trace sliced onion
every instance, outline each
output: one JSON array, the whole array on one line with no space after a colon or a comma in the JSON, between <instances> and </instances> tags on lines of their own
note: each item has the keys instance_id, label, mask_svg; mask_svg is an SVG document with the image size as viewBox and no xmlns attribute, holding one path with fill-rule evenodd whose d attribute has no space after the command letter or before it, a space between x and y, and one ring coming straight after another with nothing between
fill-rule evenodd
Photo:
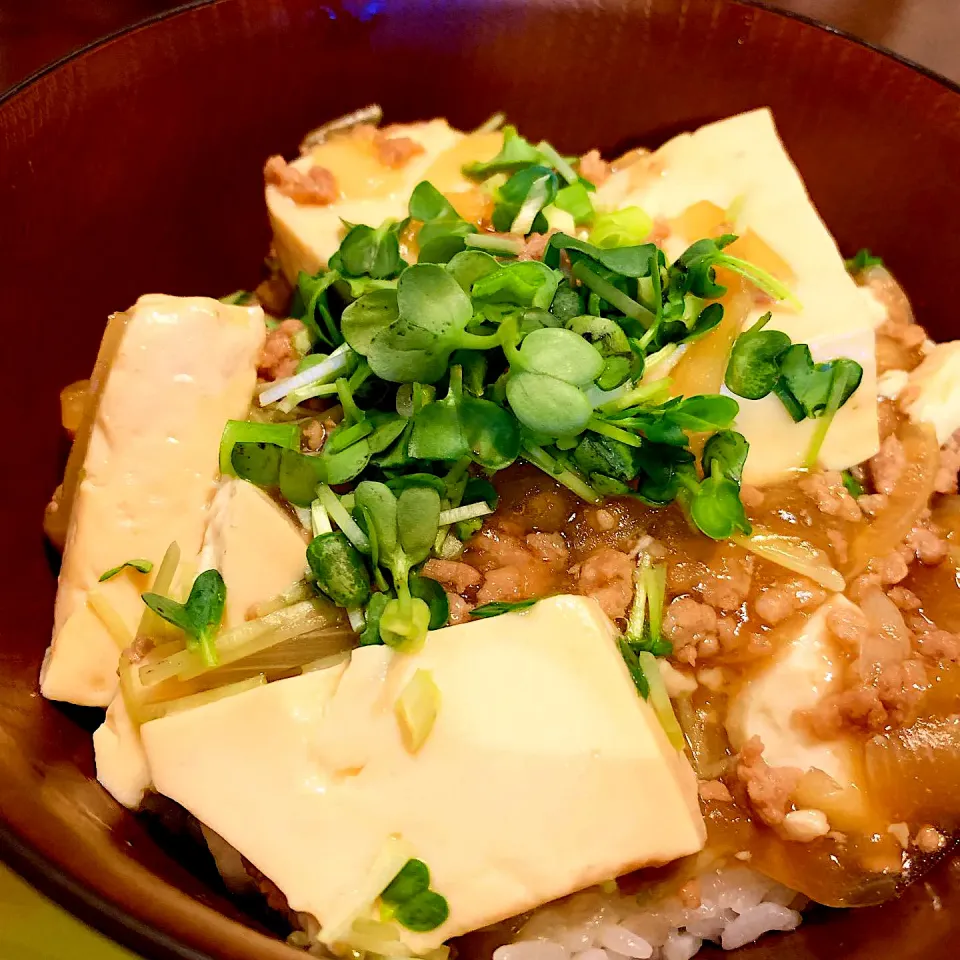
<instances>
[{"instance_id":1,"label":"sliced onion","mask_svg":"<svg viewBox=\"0 0 960 960\"><path fill-rule=\"evenodd\" d=\"M899 609L880 589L866 590L858 603L872 628L865 632L860 651L860 668L862 676L869 676L872 670L885 664L899 662L906 658L910 653L911 646L910 635Z\"/></svg>"},{"instance_id":2,"label":"sliced onion","mask_svg":"<svg viewBox=\"0 0 960 960\"><path fill-rule=\"evenodd\" d=\"M864 527L853 539L849 548L849 558L844 572L848 578L852 578L864 570L871 559L883 557L892 552L910 532L927 506L934 491L935 480L939 465L939 448L933 427L929 424L906 423L899 434L905 457L905 468L885 508L875 521Z\"/></svg>"},{"instance_id":3,"label":"sliced onion","mask_svg":"<svg viewBox=\"0 0 960 960\"><path fill-rule=\"evenodd\" d=\"M845 588L844 578L831 564L826 553L808 542L793 536L777 534L759 525L755 525L752 534L748 536L738 535L732 539L740 546L768 561L811 579L825 588L834 592L842 592Z\"/></svg>"},{"instance_id":4,"label":"sliced onion","mask_svg":"<svg viewBox=\"0 0 960 960\"><path fill-rule=\"evenodd\" d=\"M914 822L928 821L945 826L956 826L960 818L960 717L954 715L943 719L922 718L908 727L873 737L865 745L865 766L871 794L881 799L892 819Z\"/></svg>"},{"instance_id":5,"label":"sliced onion","mask_svg":"<svg viewBox=\"0 0 960 960\"><path fill-rule=\"evenodd\" d=\"M426 741L432 730L438 714L441 702L441 694L429 670L417 669L400 694L395 705L395 713L406 749L412 754L417 753Z\"/></svg>"}]
</instances>

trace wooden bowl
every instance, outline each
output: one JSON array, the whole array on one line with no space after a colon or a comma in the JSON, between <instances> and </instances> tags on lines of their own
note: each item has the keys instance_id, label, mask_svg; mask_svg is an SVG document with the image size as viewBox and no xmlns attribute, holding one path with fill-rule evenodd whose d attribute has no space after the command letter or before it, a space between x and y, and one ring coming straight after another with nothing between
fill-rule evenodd
<instances>
[{"instance_id":1,"label":"wooden bowl","mask_svg":"<svg viewBox=\"0 0 960 960\"><path fill-rule=\"evenodd\" d=\"M92 713L49 704L37 694L37 674L50 631L55 579L41 529L42 510L64 464L57 391L90 370L105 317L147 291L220 294L254 281L269 235L261 195L263 160L273 152L294 153L301 133L319 122L376 100L394 122L443 115L467 129L501 108L533 139L545 137L571 153L596 145L611 154L636 143L655 145L670 135L726 115L768 104L819 208L846 253L865 245L881 253L905 284L922 323L942 340L957 336L952 282L960 265L960 89L910 64L817 25L747 3L687 0L223 0L191 6L85 50L45 71L0 101L0 295L7 336L3 350L7 435L0 499L4 548L0 628L0 854L42 889L99 928L149 957L291 960L294 954L223 897L209 870L111 800L94 782L89 732L100 719ZM960 887L950 863L889 906L845 912L816 911L795 935L765 939L745 952L752 958L948 958L960 931Z\"/></svg>"}]
</instances>

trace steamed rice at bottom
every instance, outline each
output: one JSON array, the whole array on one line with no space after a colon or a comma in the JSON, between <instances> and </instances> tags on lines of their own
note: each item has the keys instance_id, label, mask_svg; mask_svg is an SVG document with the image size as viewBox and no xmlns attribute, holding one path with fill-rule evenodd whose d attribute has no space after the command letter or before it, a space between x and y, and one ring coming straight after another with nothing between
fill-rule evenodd
<instances>
[{"instance_id":1,"label":"steamed rice at bottom","mask_svg":"<svg viewBox=\"0 0 960 960\"><path fill-rule=\"evenodd\" d=\"M594 889L540 909L521 929L515 941L494 951L494 960L617 960L621 957L662 960L688 960L698 952L704 941L712 941L731 951L769 932L794 930L802 918L797 908L807 900L795 892L745 867L734 867L701 875L690 895L700 901L698 906L685 905L679 896L650 903L642 895L631 897Z\"/></svg>"}]
</instances>

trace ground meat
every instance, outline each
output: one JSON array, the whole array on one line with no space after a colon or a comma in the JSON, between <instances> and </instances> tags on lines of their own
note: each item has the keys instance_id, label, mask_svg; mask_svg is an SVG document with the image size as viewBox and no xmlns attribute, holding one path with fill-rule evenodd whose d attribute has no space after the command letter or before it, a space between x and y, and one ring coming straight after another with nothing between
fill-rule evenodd
<instances>
[{"instance_id":1,"label":"ground meat","mask_svg":"<svg viewBox=\"0 0 960 960\"><path fill-rule=\"evenodd\" d=\"M820 511L829 516L834 516L847 521L856 521L861 519L862 514L857 503L843 484L841 474L836 471L825 471L807 476L799 482L800 489L815 501Z\"/></svg>"},{"instance_id":2,"label":"ground meat","mask_svg":"<svg viewBox=\"0 0 960 960\"><path fill-rule=\"evenodd\" d=\"M398 169L406 165L412 157L424 153L424 147L416 141L407 137L391 137L387 135L387 131L377 131L373 139L373 143L379 160L383 165L391 168Z\"/></svg>"},{"instance_id":3,"label":"ground meat","mask_svg":"<svg viewBox=\"0 0 960 960\"><path fill-rule=\"evenodd\" d=\"M719 652L719 643L717 634L718 620L716 612L712 606L699 602L691 597L677 597L669 604L664 615L663 632L673 645L675 658L683 662L694 664L699 656L708 656Z\"/></svg>"},{"instance_id":4,"label":"ground meat","mask_svg":"<svg viewBox=\"0 0 960 960\"><path fill-rule=\"evenodd\" d=\"M731 802L733 798L729 790L721 780L708 780L706 781L700 781L698 788L700 798L705 801Z\"/></svg>"},{"instance_id":5,"label":"ground meat","mask_svg":"<svg viewBox=\"0 0 960 960\"><path fill-rule=\"evenodd\" d=\"M935 489L937 493L954 494L958 492L958 472L960 472L960 430L953 435L941 449L939 466L935 479Z\"/></svg>"},{"instance_id":6,"label":"ground meat","mask_svg":"<svg viewBox=\"0 0 960 960\"><path fill-rule=\"evenodd\" d=\"M598 187L608 179L610 172L610 165L603 160L598 150L594 149L580 157L579 170L580 175Z\"/></svg>"},{"instance_id":7,"label":"ground meat","mask_svg":"<svg viewBox=\"0 0 960 960\"><path fill-rule=\"evenodd\" d=\"M869 461L869 469L876 491L888 495L893 493L906 465L906 458L903 446L899 438L894 435L889 435L882 441L879 452Z\"/></svg>"},{"instance_id":8,"label":"ground meat","mask_svg":"<svg viewBox=\"0 0 960 960\"><path fill-rule=\"evenodd\" d=\"M926 334L923 328L917 324L900 322L893 320L888 320L878 326L876 332L878 336L887 337L908 350L915 349L922 345L926 338Z\"/></svg>"},{"instance_id":9,"label":"ground meat","mask_svg":"<svg viewBox=\"0 0 960 960\"><path fill-rule=\"evenodd\" d=\"M864 614L859 609L845 605L833 608L827 615L827 626L830 632L849 650L858 651L869 629L869 624Z\"/></svg>"},{"instance_id":10,"label":"ground meat","mask_svg":"<svg viewBox=\"0 0 960 960\"><path fill-rule=\"evenodd\" d=\"M882 493L866 494L862 495L857 498L857 503L863 513L869 517L873 518L879 515L888 505L889 499L887 495Z\"/></svg>"},{"instance_id":11,"label":"ground meat","mask_svg":"<svg viewBox=\"0 0 960 960\"><path fill-rule=\"evenodd\" d=\"M276 316L283 316L287 314L292 297L292 290L288 282L280 270L276 269L254 289L254 294L267 313Z\"/></svg>"},{"instance_id":12,"label":"ground meat","mask_svg":"<svg viewBox=\"0 0 960 960\"><path fill-rule=\"evenodd\" d=\"M268 331L258 362L258 375L264 380L277 380L286 378L293 374L300 359L300 355L294 346L293 339L304 327L301 321L294 319L285 319L275 329Z\"/></svg>"},{"instance_id":13,"label":"ground meat","mask_svg":"<svg viewBox=\"0 0 960 960\"><path fill-rule=\"evenodd\" d=\"M551 237L556 231L551 230L545 233L535 233L528 236L523 242L523 247L517 258L522 261L535 260L541 260L543 257Z\"/></svg>"},{"instance_id":14,"label":"ground meat","mask_svg":"<svg viewBox=\"0 0 960 960\"><path fill-rule=\"evenodd\" d=\"M770 624L779 623L797 611L819 606L826 599L826 591L813 582L805 578L798 578L767 588L754 600L754 609L760 619Z\"/></svg>"},{"instance_id":15,"label":"ground meat","mask_svg":"<svg viewBox=\"0 0 960 960\"><path fill-rule=\"evenodd\" d=\"M453 625L465 622L470 619L469 615L472 607L468 602L456 593L446 592L449 606L449 611L448 624Z\"/></svg>"},{"instance_id":16,"label":"ground meat","mask_svg":"<svg viewBox=\"0 0 960 960\"><path fill-rule=\"evenodd\" d=\"M424 565L422 569L422 576L436 581L445 586L452 587L455 593L463 593L469 588L481 584L482 576L478 570L466 563L459 561L431 558Z\"/></svg>"},{"instance_id":17,"label":"ground meat","mask_svg":"<svg viewBox=\"0 0 960 960\"><path fill-rule=\"evenodd\" d=\"M525 543L537 558L545 563L552 569L558 572L566 569L569 562L569 549L563 537L557 533L532 533L525 537Z\"/></svg>"},{"instance_id":18,"label":"ground meat","mask_svg":"<svg viewBox=\"0 0 960 960\"><path fill-rule=\"evenodd\" d=\"M870 570L878 575L880 583L886 586L899 583L909 574L909 566L903 555L896 550L884 557L871 560L869 566Z\"/></svg>"},{"instance_id":19,"label":"ground meat","mask_svg":"<svg viewBox=\"0 0 960 960\"><path fill-rule=\"evenodd\" d=\"M919 610L922 605L920 599L911 591L905 588L896 586L888 591L887 595L898 608L903 611L914 611Z\"/></svg>"},{"instance_id":20,"label":"ground meat","mask_svg":"<svg viewBox=\"0 0 960 960\"><path fill-rule=\"evenodd\" d=\"M585 560L579 569L578 592L596 599L606 614L613 619L624 617L632 599L634 591L633 575L635 568L635 563L628 555L607 547L598 550Z\"/></svg>"},{"instance_id":21,"label":"ground meat","mask_svg":"<svg viewBox=\"0 0 960 960\"><path fill-rule=\"evenodd\" d=\"M946 838L937 830L932 825L926 824L921 827L918 832L915 839L915 843L918 849L923 853L931 854L937 852L945 846Z\"/></svg>"},{"instance_id":22,"label":"ground meat","mask_svg":"<svg viewBox=\"0 0 960 960\"><path fill-rule=\"evenodd\" d=\"M299 204L310 205L329 205L339 198L338 186L332 172L322 166L313 166L305 173L290 165L281 156L277 155L269 157L264 168L264 176L266 184L274 186L283 194Z\"/></svg>"},{"instance_id":23,"label":"ground meat","mask_svg":"<svg viewBox=\"0 0 960 960\"><path fill-rule=\"evenodd\" d=\"M500 529L492 528L485 529L471 540L464 559L483 574L483 582L477 593L477 602L481 604L498 600L519 600L547 596L557 591L558 583L558 573L550 564L539 558L524 540L503 528L509 525L501 522Z\"/></svg>"},{"instance_id":24,"label":"ground meat","mask_svg":"<svg viewBox=\"0 0 960 960\"><path fill-rule=\"evenodd\" d=\"M594 510L588 511L588 521L593 529L599 532L605 532L614 529L617 525L617 517L610 511L603 508L599 508Z\"/></svg>"},{"instance_id":25,"label":"ground meat","mask_svg":"<svg viewBox=\"0 0 960 960\"><path fill-rule=\"evenodd\" d=\"M939 531L930 524L929 520L923 520L915 526L905 540L904 545L920 562L926 565L936 565L944 560L948 552L948 543L939 535Z\"/></svg>"},{"instance_id":26,"label":"ground meat","mask_svg":"<svg viewBox=\"0 0 960 960\"><path fill-rule=\"evenodd\" d=\"M749 593L754 567L754 557L727 557L720 562L721 572L708 572L702 583L701 594L704 602L721 611L733 611L739 609Z\"/></svg>"},{"instance_id":27,"label":"ground meat","mask_svg":"<svg viewBox=\"0 0 960 960\"><path fill-rule=\"evenodd\" d=\"M799 712L796 716L814 735L823 739L833 739L851 729L859 732L878 733L892 726L897 727L911 723L915 718L917 705L927 687L927 671L922 660L915 656L883 664L872 678L862 680L853 670L847 680L847 689L825 697L812 709Z\"/></svg>"},{"instance_id":28,"label":"ground meat","mask_svg":"<svg viewBox=\"0 0 960 960\"><path fill-rule=\"evenodd\" d=\"M311 419L302 425L301 430L304 446L311 451L317 451L321 449L326 439L327 431L323 423L316 419Z\"/></svg>"},{"instance_id":29,"label":"ground meat","mask_svg":"<svg viewBox=\"0 0 960 960\"><path fill-rule=\"evenodd\" d=\"M799 783L802 773L801 769L790 767L771 767L762 758L763 745L759 737L753 736L743 747L737 757L736 775L739 781L744 784L750 803L760 819L773 826L781 824L791 805L791 796Z\"/></svg>"},{"instance_id":30,"label":"ground meat","mask_svg":"<svg viewBox=\"0 0 960 960\"><path fill-rule=\"evenodd\" d=\"M848 540L843 532L839 529L835 527L828 527L827 532L828 540L831 548L833 551L836 562L840 564L844 564L848 561L849 551Z\"/></svg>"},{"instance_id":31,"label":"ground meat","mask_svg":"<svg viewBox=\"0 0 960 960\"><path fill-rule=\"evenodd\" d=\"M928 632L919 633L916 639L916 645L922 656L936 662L941 663L947 662L954 663L960 662L960 639L957 635L941 629L933 629Z\"/></svg>"}]
</instances>

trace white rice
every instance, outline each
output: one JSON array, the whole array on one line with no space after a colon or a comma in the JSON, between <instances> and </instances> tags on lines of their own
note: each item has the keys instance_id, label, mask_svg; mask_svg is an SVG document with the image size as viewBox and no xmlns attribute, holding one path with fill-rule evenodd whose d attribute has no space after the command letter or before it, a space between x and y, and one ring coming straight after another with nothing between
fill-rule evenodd
<instances>
[{"instance_id":1,"label":"white rice","mask_svg":"<svg viewBox=\"0 0 960 960\"><path fill-rule=\"evenodd\" d=\"M520 930L514 942L497 948L492 960L690 960L708 940L727 950L736 949L771 931L793 931L801 921L800 911L790 908L803 900L796 892L746 867L734 867L702 875L699 880L701 904L697 908L685 907L675 895L652 903L647 899L594 888L540 908Z\"/></svg>"}]
</instances>

